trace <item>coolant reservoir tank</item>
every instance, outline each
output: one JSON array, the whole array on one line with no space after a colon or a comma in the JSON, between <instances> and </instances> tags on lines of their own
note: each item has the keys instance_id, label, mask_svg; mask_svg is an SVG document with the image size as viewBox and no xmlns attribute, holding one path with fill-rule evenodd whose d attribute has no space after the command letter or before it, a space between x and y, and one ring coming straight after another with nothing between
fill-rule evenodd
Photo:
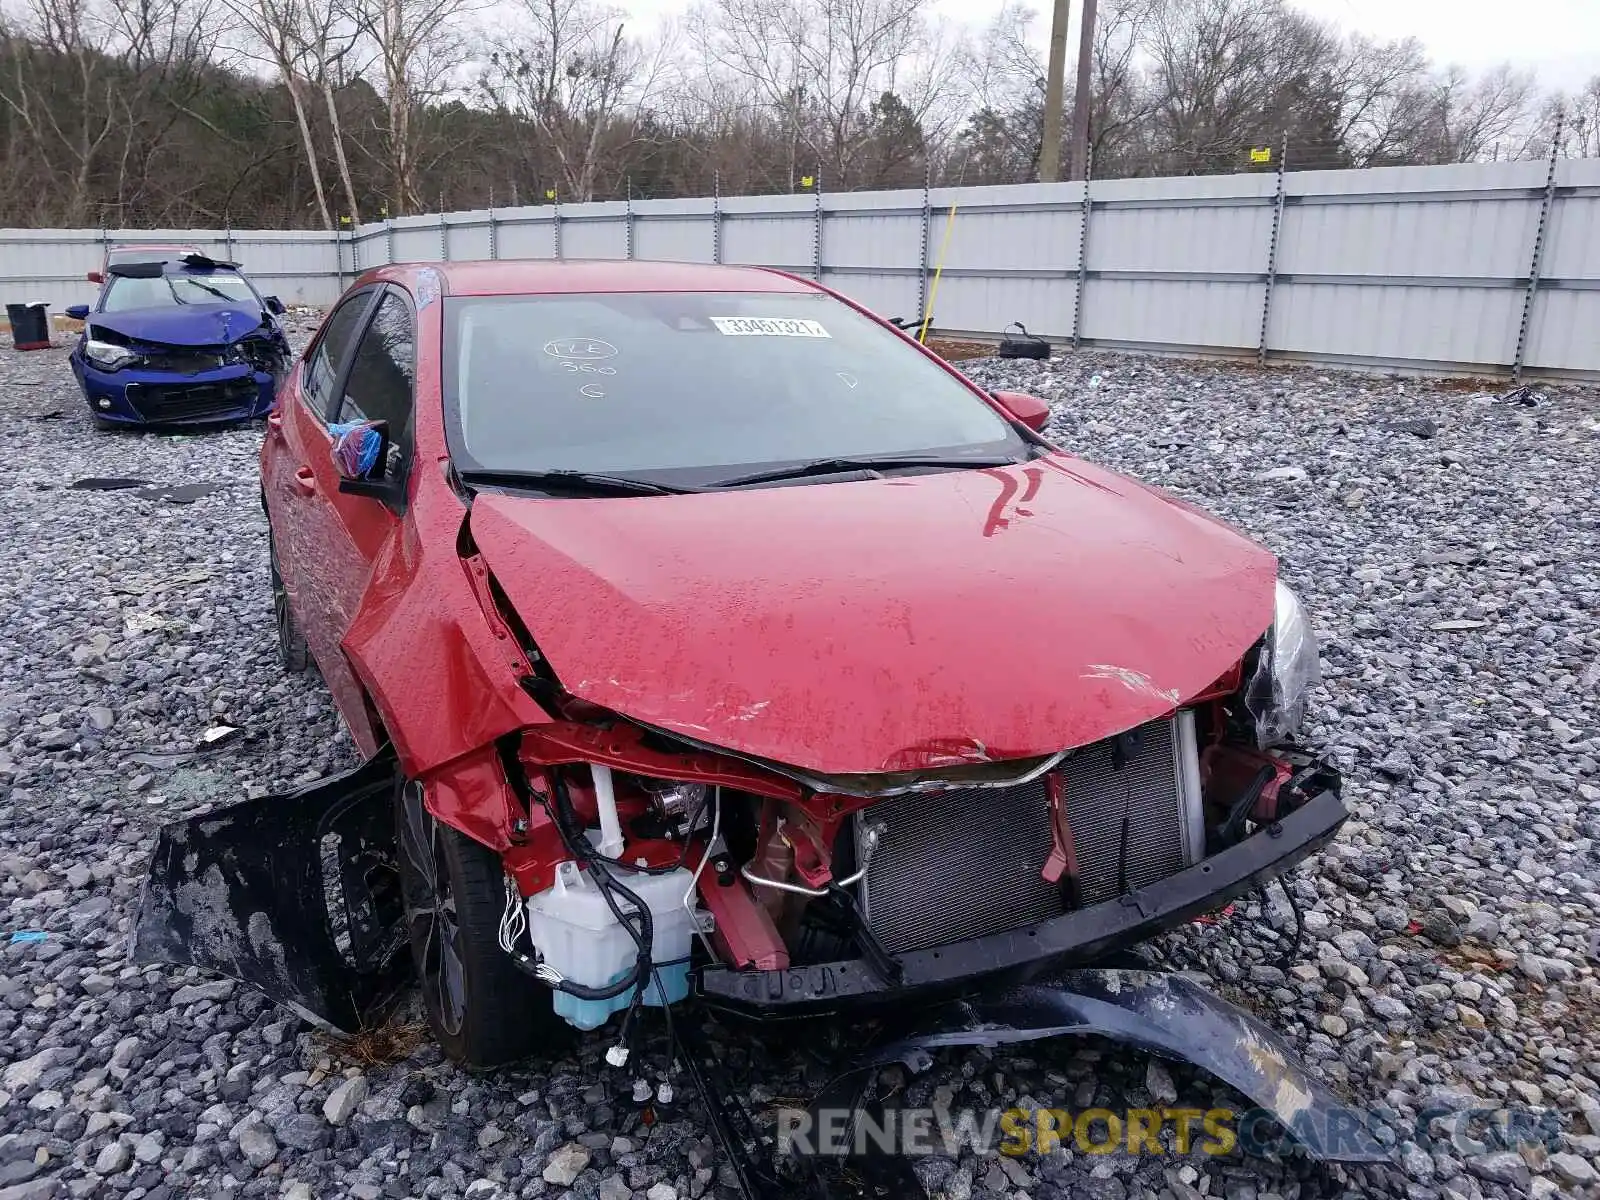
<instances>
[{"instance_id":1,"label":"coolant reservoir tank","mask_svg":"<svg viewBox=\"0 0 1600 1200\"><path fill-rule=\"evenodd\" d=\"M597 989L617 982L632 973L638 949L630 931L618 922L592 877L571 860L559 866L553 886L528 899L530 936L544 963L573 983ZM688 991L688 960L694 928L693 916L683 907L683 898L692 886L693 874L681 868L660 875L635 873L613 868L615 880L638 897L650 911L653 927L651 954L654 972L643 1003L659 1006L684 999ZM594 1029L632 1002L634 990L630 988L607 1000L586 1000L558 990L554 994L554 1009L561 1017L580 1029ZM632 912L632 903L619 896L617 902L624 913Z\"/></svg>"}]
</instances>

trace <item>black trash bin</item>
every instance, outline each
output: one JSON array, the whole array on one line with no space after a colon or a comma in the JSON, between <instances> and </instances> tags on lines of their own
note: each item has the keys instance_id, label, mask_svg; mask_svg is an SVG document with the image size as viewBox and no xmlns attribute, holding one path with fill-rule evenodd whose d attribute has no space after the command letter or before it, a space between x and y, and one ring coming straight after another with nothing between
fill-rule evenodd
<instances>
[{"instance_id":1,"label":"black trash bin","mask_svg":"<svg viewBox=\"0 0 1600 1200\"><path fill-rule=\"evenodd\" d=\"M14 348L21 351L51 348L46 302L31 302L23 304L7 304L6 309L11 331Z\"/></svg>"}]
</instances>

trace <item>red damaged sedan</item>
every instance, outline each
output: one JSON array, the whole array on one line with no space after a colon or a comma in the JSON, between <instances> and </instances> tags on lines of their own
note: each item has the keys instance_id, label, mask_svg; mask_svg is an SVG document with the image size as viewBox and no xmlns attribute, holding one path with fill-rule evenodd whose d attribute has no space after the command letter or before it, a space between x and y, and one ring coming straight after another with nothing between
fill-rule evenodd
<instances>
[{"instance_id":1,"label":"red damaged sedan","mask_svg":"<svg viewBox=\"0 0 1600 1200\"><path fill-rule=\"evenodd\" d=\"M157 851L136 934L141 957L200 964L246 979L320 1024L351 1030L401 984L392 965L409 956L436 1037L451 1057L479 1068L551 1051L569 1027L614 1029L619 1064L641 1005L756 1018L933 1008L1012 991L1006 1020L1046 1037L1072 1024L1198 1061L1241 1087L1320 1104L1326 1097L1257 1022L1179 978L1089 968L1260 886L1329 840L1346 816L1336 772L1292 741L1317 674L1317 643L1270 553L1184 502L1067 454L1040 436L1048 407L1027 395L986 392L889 324L813 282L770 270L670 264L492 262L385 267L365 274L331 311L284 388L260 455L278 633L287 667L316 666L367 762L346 776L167 827ZM1197 1021L1228 1029L1235 1063L1196 1035ZM1296 1134L1332 1158L1327 1131Z\"/></svg>"}]
</instances>

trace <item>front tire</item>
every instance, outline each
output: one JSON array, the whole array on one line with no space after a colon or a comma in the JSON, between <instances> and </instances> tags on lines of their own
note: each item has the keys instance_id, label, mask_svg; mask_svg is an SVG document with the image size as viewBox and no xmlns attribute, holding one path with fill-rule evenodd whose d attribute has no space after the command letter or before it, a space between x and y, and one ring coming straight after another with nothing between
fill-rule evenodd
<instances>
[{"instance_id":1,"label":"front tire","mask_svg":"<svg viewBox=\"0 0 1600 1200\"><path fill-rule=\"evenodd\" d=\"M467 1068L485 1070L540 1054L541 1058L559 1052L572 1037L572 1030L554 1014L551 993L516 967L499 945L498 932L506 901L503 865L496 854L434 818L424 807L421 785L403 780L396 797L400 873L409 941L430 1027L446 1056Z\"/></svg>"}]
</instances>

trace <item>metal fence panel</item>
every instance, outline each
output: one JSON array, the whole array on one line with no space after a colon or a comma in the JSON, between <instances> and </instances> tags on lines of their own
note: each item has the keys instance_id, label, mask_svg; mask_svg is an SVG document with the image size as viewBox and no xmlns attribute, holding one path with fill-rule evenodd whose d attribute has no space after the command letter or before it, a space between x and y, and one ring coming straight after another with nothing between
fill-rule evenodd
<instances>
[{"instance_id":1,"label":"metal fence panel","mask_svg":"<svg viewBox=\"0 0 1600 1200\"><path fill-rule=\"evenodd\" d=\"M633 257L646 260L707 263L713 262L713 202L708 199L636 201L634 205Z\"/></svg>"},{"instance_id":2,"label":"metal fence panel","mask_svg":"<svg viewBox=\"0 0 1600 1200\"><path fill-rule=\"evenodd\" d=\"M500 214L497 229L498 254L501 259L553 260L557 257L554 242L555 218L551 207L508 209Z\"/></svg>"},{"instance_id":3,"label":"metal fence panel","mask_svg":"<svg viewBox=\"0 0 1600 1200\"><path fill-rule=\"evenodd\" d=\"M647 259L769 266L816 278L883 315L918 317L931 304L936 330L996 336L1013 323L1065 342L1508 374L1515 368L1600 375L1600 159L1556 163L1511 163L1179 178L981 187L553 204L388 220L347 232L0 230L0 287L10 300L44 299L56 308L94 296L83 274L99 266L108 243L176 241L232 257L286 302L326 303L362 269L389 262L481 259Z\"/></svg>"},{"instance_id":4,"label":"metal fence panel","mask_svg":"<svg viewBox=\"0 0 1600 1200\"><path fill-rule=\"evenodd\" d=\"M1315 359L1409 366L1435 365L1452 369L1498 370L1512 363L1524 292L1512 287L1478 288L1279 282L1275 290L1268 343L1277 351Z\"/></svg>"},{"instance_id":5,"label":"metal fence panel","mask_svg":"<svg viewBox=\"0 0 1600 1200\"><path fill-rule=\"evenodd\" d=\"M1084 298L1082 336L1091 343L1157 348L1253 351L1258 332L1263 284L1212 281L1097 278L1090 280Z\"/></svg>"},{"instance_id":6,"label":"metal fence panel","mask_svg":"<svg viewBox=\"0 0 1600 1200\"><path fill-rule=\"evenodd\" d=\"M1531 311L1527 361L1530 367L1594 373L1600 353L1600 159L1558 163L1556 179L1558 197L1551 214L1540 272L1544 282Z\"/></svg>"}]
</instances>

